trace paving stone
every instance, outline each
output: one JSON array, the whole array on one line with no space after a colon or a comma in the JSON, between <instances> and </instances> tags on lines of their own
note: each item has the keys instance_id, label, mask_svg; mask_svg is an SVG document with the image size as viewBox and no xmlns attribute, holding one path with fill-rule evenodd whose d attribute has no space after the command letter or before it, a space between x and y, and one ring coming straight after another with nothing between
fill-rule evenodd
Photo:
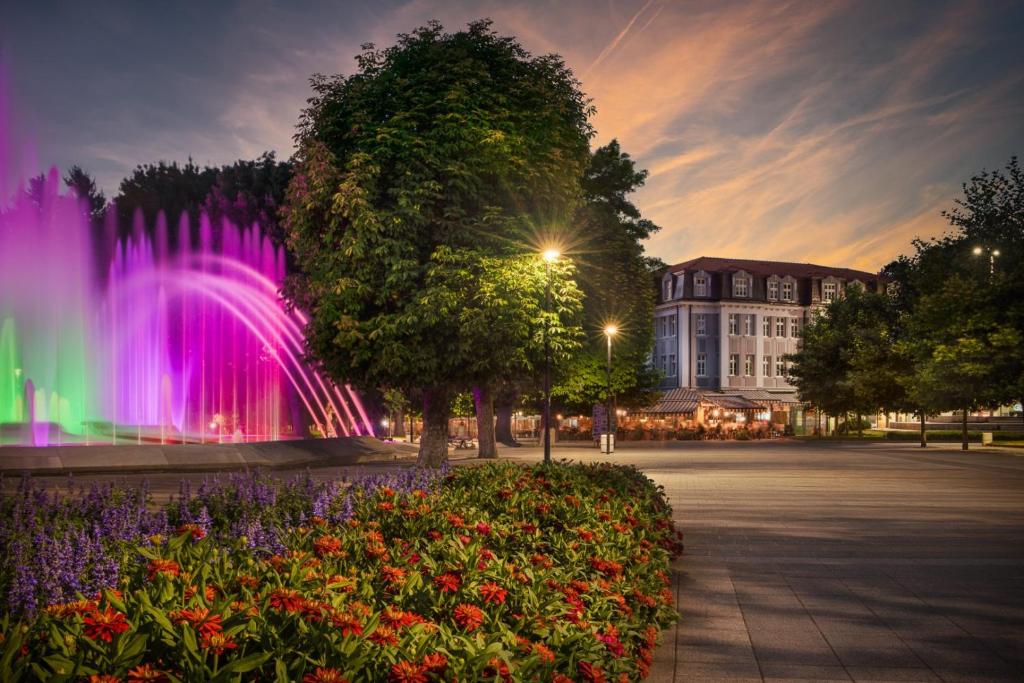
<instances>
[{"instance_id":1,"label":"paving stone","mask_svg":"<svg viewBox=\"0 0 1024 683\"><path fill-rule=\"evenodd\" d=\"M849 675L856 681L870 681L874 683L886 681L929 682L938 682L942 680L928 668L908 668L847 666L846 669Z\"/></svg>"}]
</instances>

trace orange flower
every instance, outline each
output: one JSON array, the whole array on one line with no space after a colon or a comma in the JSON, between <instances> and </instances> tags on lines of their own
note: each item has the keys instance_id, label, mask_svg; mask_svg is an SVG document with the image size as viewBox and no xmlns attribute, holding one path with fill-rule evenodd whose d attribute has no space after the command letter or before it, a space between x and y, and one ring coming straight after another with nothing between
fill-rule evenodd
<instances>
[{"instance_id":1,"label":"orange flower","mask_svg":"<svg viewBox=\"0 0 1024 683\"><path fill-rule=\"evenodd\" d=\"M271 592L270 597L270 606L275 609L282 610L289 612L297 612L301 610L304 602L304 599L297 590L292 589L278 588Z\"/></svg>"},{"instance_id":2,"label":"orange flower","mask_svg":"<svg viewBox=\"0 0 1024 683\"><path fill-rule=\"evenodd\" d=\"M230 650L238 647L231 636L221 633L213 632L202 635L201 648L208 650L216 655L221 655Z\"/></svg>"},{"instance_id":3,"label":"orange flower","mask_svg":"<svg viewBox=\"0 0 1024 683\"><path fill-rule=\"evenodd\" d=\"M329 535L325 535L315 540L313 544L316 554L321 557L326 556L335 556L340 554L342 543L341 539L335 536Z\"/></svg>"},{"instance_id":4,"label":"orange flower","mask_svg":"<svg viewBox=\"0 0 1024 683\"><path fill-rule=\"evenodd\" d=\"M151 582L157 575L162 575L170 577L177 577L180 573L180 567L178 563L173 560L158 558L148 562L148 577Z\"/></svg>"},{"instance_id":5,"label":"orange flower","mask_svg":"<svg viewBox=\"0 0 1024 683\"><path fill-rule=\"evenodd\" d=\"M340 629L343 637L354 634L359 636L364 631L360 620L354 615L344 612L339 612L331 615L331 621L334 626Z\"/></svg>"},{"instance_id":6,"label":"orange flower","mask_svg":"<svg viewBox=\"0 0 1024 683\"><path fill-rule=\"evenodd\" d=\"M305 674L303 678L303 683L348 683L347 679L343 678L341 671L337 669L317 667L314 673Z\"/></svg>"},{"instance_id":7,"label":"orange flower","mask_svg":"<svg viewBox=\"0 0 1024 683\"><path fill-rule=\"evenodd\" d=\"M482 625L484 618L483 612L478 607L468 604L459 604L454 611L454 620L464 629L471 632L477 629Z\"/></svg>"},{"instance_id":8,"label":"orange flower","mask_svg":"<svg viewBox=\"0 0 1024 683\"><path fill-rule=\"evenodd\" d=\"M176 531L179 534L190 534L193 540L200 540L206 536L205 530L197 524L189 523L191 524L184 524L179 526Z\"/></svg>"},{"instance_id":9,"label":"orange flower","mask_svg":"<svg viewBox=\"0 0 1024 683\"><path fill-rule=\"evenodd\" d=\"M184 609L173 611L169 615L174 622L179 624L183 623L187 623L194 629L204 636L213 634L222 631L222 619L220 615L212 614L208 608L202 607L197 607L192 609Z\"/></svg>"},{"instance_id":10,"label":"orange flower","mask_svg":"<svg viewBox=\"0 0 1024 683\"><path fill-rule=\"evenodd\" d=\"M88 678L88 683L121 683L121 679L117 676L108 674L100 675L93 674Z\"/></svg>"},{"instance_id":11,"label":"orange flower","mask_svg":"<svg viewBox=\"0 0 1024 683\"><path fill-rule=\"evenodd\" d=\"M257 578L249 574L239 573L235 578L236 581L239 587L251 589L257 587L259 582Z\"/></svg>"},{"instance_id":12,"label":"orange flower","mask_svg":"<svg viewBox=\"0 0 1024 683\"><path fill-rule=\"evenodd\" d=\"M380 574L384 581L393 587L396 587L402 584L405 580L407 572L401 568L385 565L380 569Z\"/></svg>"},{"instance_id":13,"label":"orange flower","mask_svg":"<svg viewBox=\"0 0 1024 683\"><path fill-rule=\"evenodd\" d=\"M102 640L108 643L112 642L113 636L129 630L130 626L126 620L124 614L108 607L103 612L97 609L86 615L84 619L86 636L93 640Z\"/></svg>"},{"instance_id":14,"label":"orange flower","mask_svg":"<svg viewBox=\"0 0 1024 683\"><path fill-rule=\"evenodd\" d=\"M421 664L406 660L397 663L392 666L388 679L390 683L427 683L427 667Z\"/></svg>"},{"instance_id":15,"label":"orange flower","mask_svg":"<svg viewBox=\"0 0 1024 683\"><path fill-rule=\"evenodd\" d=\"M448 663L446 657L439 653L431 653L424 656L422 660L422 663L429 671L437 673L443 672Z\"/></svg>"},{"instance_id":16,"label":"orange flower","mask_svg":"<svg viewBox=\"0 0 1024 683\"><path fill-rule=\"evenodd\" d=\"M461 579L458 574L451 572L447 572L433 578L433 581L438 588L443 592L457 592L461 586Z\"/></svg>"},{"instance_id":17,"label":"orange flower","mask_svg":"<svg viewBox=\"0 0 1024 683\"><path fill-rule=\"evenodd\" d=\"M480 592L483 597L485 603L492 604L503 604L506 599L508 591L502 588L497 584L493 582L489 582L480 585Z\"/></svg>"},{"instance_id":18,"label":"orange flower","mask_svg":"<svg viewBox=\"0 0 1024 683\"><path fill-rule=\"evenodd\" d=\"M127 676L126 683L167 683L169 679L165 672L154 668L149 664L142 664L127 672Z\"/></svg>"}]
</instances>

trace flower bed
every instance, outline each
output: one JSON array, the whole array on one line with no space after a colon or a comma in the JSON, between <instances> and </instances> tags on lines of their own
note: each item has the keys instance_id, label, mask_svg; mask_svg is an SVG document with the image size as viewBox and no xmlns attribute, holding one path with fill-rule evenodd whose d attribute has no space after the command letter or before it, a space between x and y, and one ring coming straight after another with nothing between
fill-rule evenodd
<instances>
[{"instance_id":1,"label":"flower bed","mask_svg":"<svg viewBox=\"0 0 1024 683\"><path fill-rule=\"evenodd\" d=\"M5 553L0 582L8 597L7 614L1 619L0 679L128 681L175 680L383 681L413 683L441 680L614 681L645 677L660 630L675 620L668 574L669 559L681 548L662 494L635 469L609 466L518 466L502 463L458 469L440 477L409 470L386 480L361 480L352 486L295 482L283 486L259 477L241 477L209 486L158 511L147 510L142 495L113 489L53 500L27 488L23 499L4 498L0 542ZM44 572L30 582L18 562Z\"/></svg>"}]
</instances>

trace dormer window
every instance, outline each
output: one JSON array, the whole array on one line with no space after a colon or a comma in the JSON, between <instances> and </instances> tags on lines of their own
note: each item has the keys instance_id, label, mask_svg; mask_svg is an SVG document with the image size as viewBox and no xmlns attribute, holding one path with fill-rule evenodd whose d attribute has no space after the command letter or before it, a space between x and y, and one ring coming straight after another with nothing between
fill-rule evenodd
<instances>
[{"instance_id":1,"label":"dormer window","mask_svg":"<svg viewBox=\"0 0 1024 683\"><path fill-rule=\"evenodd\" d=\"M767 297L769 301L773 301L778 300L780 291L780 282L778 278L772 275L767 282Z\"/></svg>"},{"instance_id":2,"label":"dormer window","mask_svg":"<svg viewBox=\"0 0 1024 683\"><path fill-rule=\"evenodd\" d=\"M782 300L788 302L794 301L794 282L789 280L781 282L781 286Z\"/></svg>"},{"instance_id":3,"label":"dormer window","mask_svg":"<svg viewBox=\"0 0 1024 683\"><path fill-rule=\"evenodd\" d=\"M750 278L746 273L740 273L733 275L733 297L745 298L750 295Z\"/></svg>"},{"instance_id":4,"label":"dormer window","mask_svg":"<svg viewBox=\"0 0 1024 683\"><path fill-rule=\"evenodd\" d=\"M701 273L694 276L694 297L704 297L708 296L708 288L709 280L707 274Z\"/></svg>"},{"instance_id":5,"label":"dormer window","mask_svg":"<svg viewBox=\"0 0 1024 683\"><path fill-rule=\"evenodd\" d=\"M668 301L672 299L672 282L673 278L672 275L667 275L663 281L663 300Z\"/></svg>"},{"instance_id":6,"label":"dormer window","mask_svg":"<svg viewBox=\"0 0 1024 683\"><path fill-rule=\"evenodd\" d=\"M838 294L838 283L834 281L825 281L822 285L822 300L827 303L835 301Z\"/></svg>"}]
</instances>

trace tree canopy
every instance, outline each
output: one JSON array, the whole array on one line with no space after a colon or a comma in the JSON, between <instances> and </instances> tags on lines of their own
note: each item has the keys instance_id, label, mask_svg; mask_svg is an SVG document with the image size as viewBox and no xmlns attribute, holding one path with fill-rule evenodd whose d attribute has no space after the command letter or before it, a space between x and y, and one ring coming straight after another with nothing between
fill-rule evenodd
<instances>
[{"instance_id":1,"label":"tree canopy","mask_svg":"<svg viewBox=\"0 0 1024 683\"><path fill-rule=\"evenodd\" d=\"M310 350L330 374L366 387L387 386L421 394L426 431L421 439L420 464L436 464L445 458L450 397L486 375L500 374L513 365L529 365L538 330L559 335L566 349L579 330L565 323L580 306L569 263L557 264L551 270L560 323L524 303L537 300L543 266L537 254L572 216L581 199L580 180L588 160L590 108L571 73L557 56L532 57L513 39L496 35L488 22L475 22L462 31L447 34L437 22L400 36L395 46L381 50L369 45L357 59L357 72L349 76L313 77L314 94L300 122L295 175L289 186L286 214L287 242L299 269L287 282L286 293L312 315L306 331ZM500 293L500 297L482 297L481 291ZM498 334L488 326L500 320Z\"/></svg>"}]
</instances>

